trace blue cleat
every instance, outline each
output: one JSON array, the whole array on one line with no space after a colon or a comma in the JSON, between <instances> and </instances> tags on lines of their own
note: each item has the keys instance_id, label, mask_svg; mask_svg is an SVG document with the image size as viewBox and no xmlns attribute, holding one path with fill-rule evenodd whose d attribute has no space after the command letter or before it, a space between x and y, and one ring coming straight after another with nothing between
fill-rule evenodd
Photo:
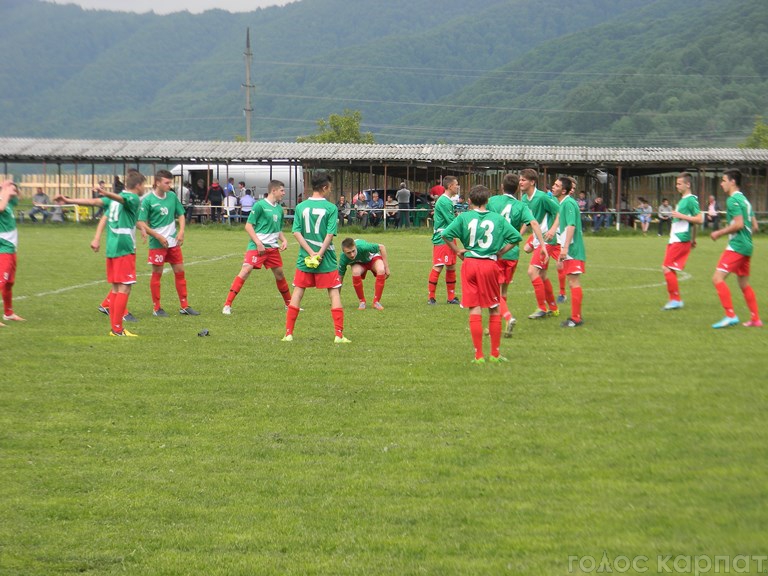
<instances>
[{"instance_id":1,"label":"blue cleat","mask_svg":"<svg viewBox=\"0 0 768 576\"><path fill-rule=\"evenodd\" d=\"M718 322L714 323L711 328L718 329L727 328L733 326L739 325L739 319L737 316L731 317L726 316Z\"/></svg>"},{"instance_id":2,"label":"blue cleat","mask_svg":"<svg viewBox=\"0 0 768 576\"><path fill-rule=\"evenodd\" d=\"M667 302L663 308L663 310L672 310L681 309L684 307L684 303L682 301L678 300L671 300Z\"/></svg>"}]
</instances>

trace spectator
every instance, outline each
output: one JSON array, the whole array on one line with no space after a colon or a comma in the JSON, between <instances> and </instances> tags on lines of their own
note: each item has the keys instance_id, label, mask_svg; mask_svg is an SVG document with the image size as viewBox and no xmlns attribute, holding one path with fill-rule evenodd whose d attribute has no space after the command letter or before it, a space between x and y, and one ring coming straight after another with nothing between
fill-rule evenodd
<instances>
[{"instance_id":1,"label":"spectator","mask_svg":"<svg viewBox=\"0 0 768 576\"><path fill-rule=\"evenodd\" d=\"M208 190L205 199L205 201L209 203L211 207L211 217L212 221L219 221L221 216L221 207L224 196L223 191L218 181L214 181Z\"/></svg>"},{"instance_id":2,"label":"spectator","mask_svg":"<svg viewBox=\"0 0 768 576\"><path fill-rule=\"evenodd\" d=\"M238 187L236 191L235 189L235 195L238 200L241 200L245 195L246 191L250 191L246 188L245 182L241 180L238 184Z\"/></svg>"},{"instance_id":3,"label":"spectator","mask_svg":"<svg viewBox=\"0 0 768 576\"><path fill-rule=\"evenodd\" d=\"M370 211L368 220L368 224L375 226L382 222L383 214L384 202L379 196L378 192L373 192L371 200L369 204Z\"/></svg>"},{"instance_id":4,"label":"spectator","mask_svg":"<svg viewBox=\"0 0 768 576\"><path fill-rule=\"evenodd\" d=\"M337 207L339 216L339 225L344 225L346 219L346 223L350 223L349 222L351 210L351 205L346 199L344 194L341 194L337 203Z\"/></svg>"},{"instance_id":5,"label":"spectator","mask_svg":"<svg viewBox=\"0 0 768 576\"><path fill-rule=\"evenodd\" d=\"M605 223L606 213L607 210L602 198L603 197L597 196L589 210L593 213L593 232L597 233Z\"/></svg>"},{"instance_id":6,"label":"spectator","mask_svg":"<svg viewBox=\"0 0 768 576\"><path fill-rule=\"evenodd\" d=\"M588 202L586 194L583 190L578 196L577 202L579 209L582 213L588 211Z\"/></svg>"},{"instance_id":7,"label":"spectator","mask_svg":"<svg viewBox=\"0 0 768 576\"><path fill-rule=\"evenodd\" d=\"M720 217L719 212L719 205L717 204L715 196L710 195L707 207L705 214L704 223L704 228L707 228L707 225L710 224L713 230L718 230Z\"/></svg>"},{"instance_id":8,"label":"spectator","mask_svg":"<svg viewBox=\"0 0 768 576\"><path fill-rule=\"evenodd\" d=\"M247 220L255 203L255 199L253 198L252 193L250 189L245 188L244 194L240 199L241 216Z\"/></svg>"},{"instance_id":9,"label":"spectator","mask_svg":"<svg viewBox=\"0 0 768 576\"><path fill-rule=\"evenodd\" d=\"M227 192L225 197L223 201L223 217L228 219L230 223L232 219L237 217L238 201L233 192Z\"/></svg>"},{"instance_id":10,"label":"spectator","mask_svg":"<svg viewBox=\"0 0 768 576\"><path fill-rule=\"evenodd\" d=\"M32 197L33 207L29 212L29 217L32 222L37 222L36 214L42 214L44 224L51 215L44 205L50 204L49 197L44 193L42 188L38 186L36 194Z\"/></svg>"},{"instance_id":11,"label":"spectator","mask_svg":"<svg viewBox=\"0 0 768 576\"><path fill-rule=\"evenodd\" d=\"M224 196L225 198L230 194L234 196L235 194L234 177L229 177L227 183L224 187Z\"/></svg>"},{"instance_id":12,"label":"spectator","mask_svg":"<svg viewBox=\"0 0 768 576\"><path fill-rule=\"evenodd\" d=\"M442 183L442 179L438 179L435 185L430 189L429 194L429 198L430 202L435 202L439 196L443 195L446 189Z\"/></svg>"},{"instance_id":13,"label":"spectator","mask_svg":"<svg viewBox=\"0 0 768 576\"><path fill-rule=\"evenodd\" d=\"M396 199L400 213L399 224L400 227L408 227L410 224L409 214L411 193L407 187L405 182L402 182L399 189L396 194Z\"/></svg>"},{"instance_id":14,"label":"spectator","mask_svg":"<svg viewBox=\"0 0 768 576\"><path fill-rule=\"evenodd\" d=\"M385 204L386 212L387 224L397 228L397 218L399 206L398 202L390 195L389 195Z\"/></svg>"},{"instance_id":15,"label":"spectator","mask_svg":"<svg viewBox=\"0 0 768 576\"><path fill-rule=\"evenodd\" d=\"M638 214L638 218L641 224L641 229L644 236L646 235L649 227L653 211L651 206L646 199L641 197L639 200L640 203L637 209Z\"/></svg>"},{"instance_id":16,"label":"spectator","mask_svg":"<svg viewBox=\"0 0 768 576\"><path fill-rule=\"evenodd\" d=\"M355 208L357 221L365 228L367 227L368 223L368 204L365 199L365 195L362 193L358 193L356 201L355 199L354 208Z\"/></svg>"},{"instance_id":17,"label":"spectator","mask_svg":"<svg viewBox=\"0 0 768 576\"><path fill-rule=\"evenodd\" d=\"M667 198L663 198L658 210L658 236L662 236L664 228L666 228L666 234L670 234L670 227L673 209Z\"/></svg>"}]
</instances>

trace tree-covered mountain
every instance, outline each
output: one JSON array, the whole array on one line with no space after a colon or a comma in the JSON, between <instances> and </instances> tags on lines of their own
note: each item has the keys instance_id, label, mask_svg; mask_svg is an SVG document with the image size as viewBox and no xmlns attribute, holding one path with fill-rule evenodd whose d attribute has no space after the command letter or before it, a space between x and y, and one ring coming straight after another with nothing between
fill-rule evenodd
<instances>
[{"instance_id":1,"label":"tree-covered mountain","mask_svg":"<svg viewBox=\"0 0 768 576\"><path fill-rule=\"evenodd\" d=\"M768 7L764 0L569 0L423 0L306 0L243 14L214 10L201 14L141 15L92 10L31 0L4 0L0 5L4 32L0 41L0 136L14 136L230 140L244 135L245 30L249 27L253 57L252 76L253 138L260 140L289 140L314 132L317 120L349 108L362 111L362 130L372 132L378 142L561 143L652 145L734 144L744 139L768 103Z\"/></svg>"}]
</instances>

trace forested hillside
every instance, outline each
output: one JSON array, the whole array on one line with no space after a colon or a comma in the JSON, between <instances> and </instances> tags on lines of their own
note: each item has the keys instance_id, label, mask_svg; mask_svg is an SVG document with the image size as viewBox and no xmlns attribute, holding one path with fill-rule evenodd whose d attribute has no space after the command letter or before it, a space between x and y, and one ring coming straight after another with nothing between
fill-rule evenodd
<instances>
[{"instance_id":1,"label":"forested hillside","mask_svg":"<svg viewBox=\"0 0 768 576\"><path fill-rule=\"evenodd\" d=\"M314 131L316 119L350 108L362 111L364 127L380 142L561 143L652 145L731 145L744 139L768 102L768 4L763 0L461 0L355 0L308 0L239 15L216 10L201 14L141 15L89 10L31 0L4 0L0 5L4 33L0 38L0 136L17 136L230 140L243 136L245 30L251 28L254 139L287 141Z\"/></svg>"}]
</instances>

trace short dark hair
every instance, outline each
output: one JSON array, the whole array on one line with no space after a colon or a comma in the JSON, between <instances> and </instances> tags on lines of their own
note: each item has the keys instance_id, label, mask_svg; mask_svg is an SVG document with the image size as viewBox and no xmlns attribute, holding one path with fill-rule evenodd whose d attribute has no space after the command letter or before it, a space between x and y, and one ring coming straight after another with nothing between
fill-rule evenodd
<instances>
[{"instance_id":1,"label":"short dark hair","mask_svg":"<svg viewBox=\"0 0 768 576\"><path fill-rule=\"evenodd\" d=\"M155 181L156 181L162 178L173 179L173 175L170 171L165 169L160 169L162 170L158 170L155 174Z\"/></svg>"},{"instance_id":2,"label":"short dark hair","mask_svg":"<svg viewBox=\"0 0 768 576\"><path fill-rule=\"evenodd\" d=\"M328 185L333 182L332 176L328 173L324 171L318 171L312 175L312 185L313 191L320 191Z\"/></svg>"},{"instance_id":3,"label":"short dark hair","mask_svg":"<svg viewBox=\"0 0 768 576\"><path fill-rule=\"evenodd\" d=\"M678 178L682 178L685 182L686 184L691 185L692 179L692 175L688 172L684 171L680 173L679 173L677 177Z\"/></svg>"},{"instance_id":4,"label":"short dark hair","mask_svg":"<svg viewBox=\"0 0 768 576\"><path fill-rule=\"evenodd\" d=\"M472 204L476 207L480 207L486 205L490 197L490 192L488 188L482 185L476 185L471 189L469 194L469 198Z\"/></svg>"},{"instance_id":5,"label":"short dark hair","mask_svg":"<svg viewBox=\"0 0 768 576\"><path fill-rule=\"evenodd\" d=\"M520 178L518 174L514 173L509 173L504 176L502 186L504 193L515 193L519 186L519 182Z\"/></svg>"},{"instance_id":6,"label":"short dark hair","mask_svg":"<svg viewBox=\"0 0 768 576\"><path fill-rule=\"evenodd\" d=\"M141 185L146 181L146 177L136 169L131 169L127 171L125 179L125 185L127 189L133 189Z\"/></svg>"},{"instance_id":7,"label":"short dark hair","mask_svg":"<svg viewBox=\"0 0 768 576\"><path fill-rule=\"evenodd\" d=\"M349 249L355 246L355 242L353 238L349 237L346 237L342 242L342 248L345 249L343 248Z\"/></svg>"},{"instance_id":8,"label":"short dark hair","mask_svg":"<svg viewBox=\"0 0 768 576\"><path fill-rule=\"evenodd\" d=\"M732 180L736 185L740 187L742 179L742 174L740 170L735 168L733 169L729 169L724 171L723 175L730 180Z\"/></svg>"},{"instance_id":9,"label":"short dark hair","mask_svg":"<svg viewBox=\"0 0 768 576\"><path fill-rule=\"evenodd\" d=\"M573 188L573 181L568 177L561 177L556 180L560 181L565 191L570 194Z\"/></svg>"},{"instance_id":10,"label":"short dark hair","mask_svg":"<svg viewBox=\"0 0 768 576\"><path fill-rule=\"evenodd\" d=\"M281 187L285 187L284 183L282 181L276 180L271 180L268 185L268 190L270 191L275 190Z\"/></svg>"},{"instance_id":11,"label":"short dark hair","mask_svg":"<svg viewBox=\"0 0 768 576\"><path fill-rule=\"evenodd\" d=\"M538 183L538 172L531 168L525 168L520 173L520 177L525 178L534 182L534 183Z\"/></svg>"},{"instance_id":12,"label":"short dark hair","mask_svg":"<svg viewBox=\"0 0 768 576\"><path fill-rule=\"evenodd\" d=\"M450 176L445 176L442 181L442 185L444 188L448 188L454 181L458 181L458 180L455 176L451 176L449 175Z\"/></svg>"}]
</instances>

